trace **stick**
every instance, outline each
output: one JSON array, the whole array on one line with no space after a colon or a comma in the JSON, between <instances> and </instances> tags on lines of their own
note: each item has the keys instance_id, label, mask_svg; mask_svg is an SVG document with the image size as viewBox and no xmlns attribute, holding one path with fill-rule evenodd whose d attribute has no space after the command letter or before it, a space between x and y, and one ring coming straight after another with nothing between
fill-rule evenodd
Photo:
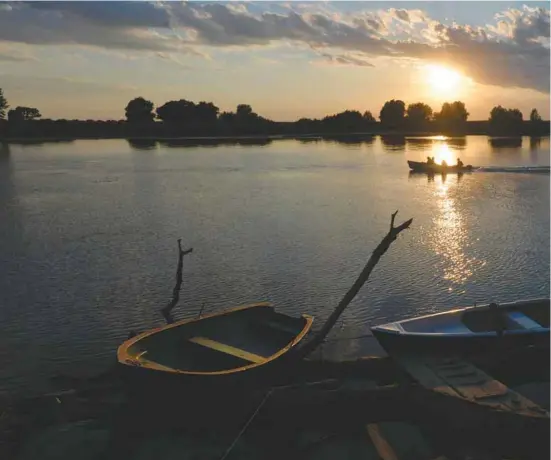
<instances>
[{"instance_id":1,"label":"stick","mask_svg":"<svg viewBox=\"0 0 551 460\"><path fill-rule=\"evenodd\" d=\"M183 257L193 251L193 248L190 248L185 251L182 250L181 245L181 239L177 239L178 247L178 262L176 274L176 283L173 291L171 300L161 311L168 323L172 323L173 320L170 314L172 309L175 307L178 302L182 283L182 279Z\"/></svg>"},{"instance_id":2,"label":"stick","mask_svg":"<svg viewBox=\"0 0 551 460\"><path fill-rule=\"evenodd\" d=\"M362 287L367 281L371 273L381 258L387 251L392 243L402 231L408 228L412 224L413 219L408 220L394 228L394 222L398 211L392 213L390 227L388 232L373 252L367 263L355 282L344 296L338 305L320 330L309 343L305 344L301 349L297 350L298 356L300 359L304 358L316 349L324 340L342 313L354 298Z\"/></svg>"}]
</instances>

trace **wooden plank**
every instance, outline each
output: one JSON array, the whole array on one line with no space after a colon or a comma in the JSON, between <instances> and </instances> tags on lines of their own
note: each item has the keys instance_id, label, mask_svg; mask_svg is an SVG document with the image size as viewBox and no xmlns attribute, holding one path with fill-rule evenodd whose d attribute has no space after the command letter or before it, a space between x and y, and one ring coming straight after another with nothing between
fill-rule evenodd
<instances>
[{"instance_id":1,"label":"wooden plank","mask_svg":"<svg viewBox=\"0 0 551 460\"><path fill-rule=\"evenodd\" d=\"M395 356L396 361L417 381L425 388L434 391L486 406L514 413L538 417L548 417L547 411L546 411L528 399L510 389L469 362L461 360L439 359L433 357L417 355Z\"/></svg>"},{"instance_id":2,"label":"wooden plank","mask_svg":"<svg viewBox=\"0 0 551 460\"><path fill-rule=\"evenodd\" d=\"M394 450L382 434L380 428L376 423L367 424L366 428L372 442L376 449L378 454L382 460L399 460Z\"/></svg>"},{"instance_id":3,"label":"wooden plank","mask_svg":"<svg viewBox=\"0 0 551 460\"><path fill-rule=\"evenodd\" d=\"M202 337L194 337L189 339L189 341L220 352L232 355L251 362L259 364L267 360L266 358L229 345L218 342L208 338Z\"/></svg>"},{"instance_id":4,"label":"wooden plank","mask_svg":"<svg viewBox=\"0 0 551 460\"><path fill-rule=\"evenodd\" d=\"M400 366L418 382L427 389L448 395L456 397L460 396L456 391L431 368L417 356L409 355L394 355L393 357Z\"/></svg>"}]
</instances>

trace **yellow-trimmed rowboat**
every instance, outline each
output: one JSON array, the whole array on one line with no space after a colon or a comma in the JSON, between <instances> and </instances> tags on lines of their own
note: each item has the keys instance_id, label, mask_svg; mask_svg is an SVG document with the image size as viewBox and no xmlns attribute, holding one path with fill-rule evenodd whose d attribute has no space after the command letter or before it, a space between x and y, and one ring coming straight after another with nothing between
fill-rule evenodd
<instances>
[{"instance_id":1,"label":"yellow-trimmed rowboat","mask_svg":"<svg viewBox=\"0 0 551 460\"><path fill-rule=\"evenodd\" d=\"M246 305L192 319L184 320L142 333L125 341L118 349L117 356L118 362L136 378L137 374L148 375L164 375L204 382L218 380L212 377L252 374L258 376L259 372L280 362L302 341L312 327L313 317L306 315L294 317L276 312L270 303L263 302Z\"/></svg>"}]
</instances>

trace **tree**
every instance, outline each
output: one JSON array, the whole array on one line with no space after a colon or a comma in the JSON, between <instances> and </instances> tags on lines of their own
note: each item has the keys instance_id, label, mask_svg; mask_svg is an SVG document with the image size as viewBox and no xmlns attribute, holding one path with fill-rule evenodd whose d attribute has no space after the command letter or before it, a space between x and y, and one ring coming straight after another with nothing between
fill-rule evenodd
<instances>
[{"instance_id":1,"label":"tree","mask_svg":"<svg viewBox=\"0 0 551 460\"><path fill-rule=\"evenodd\" d=\"M194 102L183 99L176 101L170 101L157 108L156 112L158 118L167 123L180 124L191 123L194 119L196 115L196 106Z\"/></svg>"},{"instance_id":2,"label":"tree","mask_svg":"<svg viewBox=\"0 0 551 460\"><path fill-rule=\"evenodd\" d=\"M125 113L127 121L131 123L137 123L152 122L154 119L153 109L154 105L151 101L145 100L142 96L134 99L129 102L125 109Z\"/></svg>"},{"instance_id":3,"label":"tree","mask_svg":"<svg viewBox=\"0 0 551 460\"><path fill-rule=\"evenodd\" d=\"M231 123L233 122L235 117L235 113L225 111L221 113L219 117L219 120L224 123Z\"/></svg>"},{"instance_id":4,"label":"tree","mask_svg":"<svg viewBox=\"0 0 551 460\"><path fill-rule=\"evenodd\" d=\"M455 101L451 103L446 102L443 104L440 112L434 113L434 119L440 129L448 131L462 130L464 127L469 115L464 103L460 101Z\"/></svg>"},{"instance_id":5,"label":"tree","mask_svg":"<svg viewBox=\"0 0 551 460\"><path fill-rule=\"evenodd\" d=\"M421 125L429 121L432 117L433 112L431 107L424 103L420 102L408 105L407 110L407 118L409 122L413 125Z\"/></svg>"},{"instance_id":6,"label":"tree","mask_svg":"<svg viewBox=\"0 0 551 460\"><path fill-rule=\"evenodd\" d=\"M220 109L211 102L203 102L203 101L195 106L195 117L198 122L205 124L215 124L218 118L219 111Z\"/></svg>"},{"instance_id":7,"label":"tree","mask_svg":"<svg viewBox=\"0 0 551 460\"><path fill-rule=\"evenodd\" d=\"M495 132L505 133L509 134L514 133L516 134L522 130L523 120L523 116L519 109L506 109L500 105L495 107L491 110L489 119L491 130Z\"/></svg>"},{"instance_id":8,"label":"tree","mask_svg":"<svg viewBox=\"0 0 551 460\"><path fill-rule=\"evenodd\" d=\"M542 119L537 110L537 109L533 108L530 114L530 121L533 123L538 123L542 121Z\"/></svg>"},{"instance_id":9,"label":"tree","mask_svg":"<svg viewBox=\"0 0 551 460\"><path fill-rule=\"evenodd\" d=\"M375 123L376 121L376 120L370 111L365 111L363 115L363 118L366 123Z\"/></svg>"},{"instance_id":10,"label":"tree","mask_svg":"<svg viewBox=\"0 0 551 460\"><path fill-rule=\"evenodd\" d=\"M405 116L405 103L400 100L396 100L392 99L394 100L387 101L381 109L379 118L382 124L388 126L399 126L403 123Z\"/></svg>"},{"instance_id":11,"label":"tree","mask_svg":"<svg viewBox=\"0 0 551 460\"><path fill-rule=\"evenodd\" d=\"M0 88L0 119L4 119L6 115L6 111L9 107L9 105L6 98L4 97L2 88Z\"/></svg>"},{"instance_id":12,"label":"tree","mask_svg":"<svg viewBox=\"0 0 551 460\"><path fill-rule=\"evenodd\" d=\"M39 118L42 116L39 111L39 110L35 108L18 106L14 109L8 111L8 122L20 122L32 120Z\"/></svg>"},{"instance_id":13,"label":"tree","mask_svg":"<svg viewBox=\"0 0 551 460\"><path fill-rule=\"evenodd\" d=\"M452 103L445 102L442 106L441 111L434 114L434 120L439 121L450 123L463 123L467 121L469 114L466 108L464 103L460 101L456 101Z\"/></svg>"},{"instance_id":14,"label":"tree","mask_svg":"<svg viewBox=\"0 0 551 460\"><path fill-rule=\"evenodd\" d=\"M237 107L236 111L236 115L240 118L246 118L255 115L253 111L251 106L247 104L239 104Z\"/></svg>"},{"instance_id":15,"label":"tree","mask_svg":"<svg viewBox=\"0 0 551 460\"><path fill-rule=\"evenodd\" d=\"M347 110L334 115L324 117L322 121L323 125L328 129L335 132L355 132L362 131L365 127L365 119L359 111Z\"/></svg>"},{"instance_id":16,"label":"tree","mask_svg":"<svg viewBox=\"0 0 551 460\"><path fill-rule=\"evenodd\" d=\"M489 121L492 123L517 123L523 121L523 116L519 109L506 109L500 105L495 107L491 110L490 115Z\"/></svg>"}]
</instances>

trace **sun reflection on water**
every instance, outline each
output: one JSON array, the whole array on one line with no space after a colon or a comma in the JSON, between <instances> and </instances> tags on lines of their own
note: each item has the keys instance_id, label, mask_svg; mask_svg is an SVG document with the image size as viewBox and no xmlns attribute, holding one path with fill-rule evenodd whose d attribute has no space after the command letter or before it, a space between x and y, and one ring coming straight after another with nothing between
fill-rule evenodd
<instances>
[{"instance_id":1,"label":"sun reflection on water","mask_svg":"<svg viewBox=\"0 0 551 460\"><path fill-rule=\"evenodd\" d=\"M448 144L443 140L442 142L438 142L433 144L432 155L435 159L435 163L441 164L443 160L449 165L455 164L457 160L455 153L451 150Z\"/></svg>"},{"instance_id":2,"label":"sun reflection on water","mask_svg":"<svg viewBox=\"0 0 551 460\"><path fill-rule=\"evenodd\" d=\"M468 257L465 253L465 249L470 245L469 238L469 232L460 211L457 207L456 199L453 192L459 181L443 181L435 183L434 198L437 204L438 211L433 219L435 229L431 237L431 243L436 254L442 257L443 263L444 279L452 283L447 290L452 291L454 285L458 287L464 285L477 269L485 265L485 261L478 260L474 257Z\"/></svg>"}]
</instances>

